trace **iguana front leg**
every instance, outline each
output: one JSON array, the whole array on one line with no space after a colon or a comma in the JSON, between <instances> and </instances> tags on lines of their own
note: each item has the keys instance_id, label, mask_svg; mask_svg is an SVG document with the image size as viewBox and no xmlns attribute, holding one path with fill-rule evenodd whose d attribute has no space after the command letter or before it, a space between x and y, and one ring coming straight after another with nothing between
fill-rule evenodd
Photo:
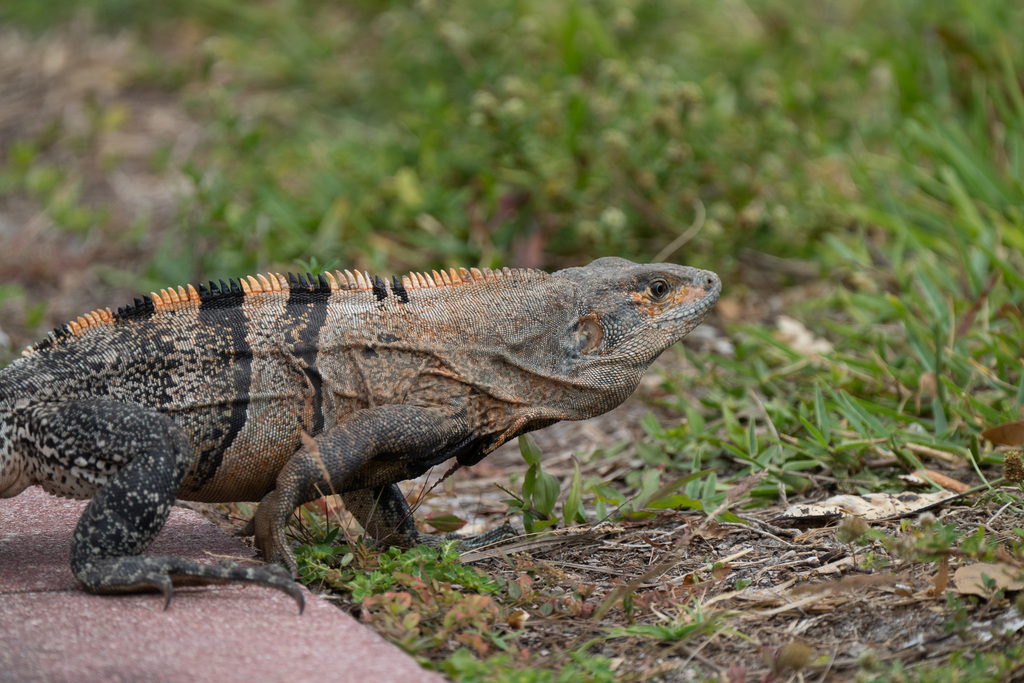
<instances>
[{"instance_id":1,"label":"iguana front leg","mask_svg":"<svg viewBox=\"0 0 1024 683\"><path fill-rule=\"evenodd\" d=\"M191 459L191 448L182 430L167 417L151 410L105 398L52 403L40 403L25 409L28 447L34 447L41 457L67 476L100 484L74 530L70 557L73 574L89 590L96 593L123 593L158 589L165 597L165 608L169 603L174 585L244 582L272 587L292 595L302 610L304 600L300 588L279 568L272 565L242 568L230 564L206 565L176 556L142 556L167 521Z\"/></svg>"},{"instance_id":2,"label":"iguana front leg","mask_svg":"<svg viewBox=\"0 0 1024 683\"><path fill-rule=\"evenodd\" d=\"M281 562L297 576L297 564L285 537L286 522L296 507L325 495L341 493L347 507L376 539L388 544L410 546L424 542L437 545L438 539L418 534L407 503L394 483L417 476L429 467L457 454L466 444L471 431L464 421L436 409L404 405L386 405L357 412L314 439L308 439L278 475L276 488L260 503L253 521L256 543L268 561Z\"/></svg>"}]
</instances>

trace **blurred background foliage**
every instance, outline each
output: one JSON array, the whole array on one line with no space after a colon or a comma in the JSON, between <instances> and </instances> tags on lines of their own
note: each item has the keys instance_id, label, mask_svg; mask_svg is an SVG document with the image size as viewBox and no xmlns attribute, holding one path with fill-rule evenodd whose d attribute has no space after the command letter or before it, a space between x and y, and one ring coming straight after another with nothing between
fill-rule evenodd
<instances>
[{"instance_id":1,"label":"blurred background foliage","mask_svg":"<svg viewBox=\"0 0 1024 683\"><path fill-rule=\"evenodd\" d=\"M375 2L186 0L153 3L134 0L7 0L0 11L4 24L39 34L86 11L102 32L132 31L143 46L131 86L177 93L203 128L204 142L184 164L190 185L173 231L188 238L159 241L148 275L162 282L234 274L307 259L390 272L454 264L565 266L610 253L649 261L693 226L692 238L667 258L715 268L734 284L785 283L789 272L757 254L810 260L821 273L835 265L821 256L824 234L857 241L873 212L886 211L884 195L917 185L896 160L923 163L925 175L949 127L990 140L991 113L978 91L1016 71L1024 58L1024 9L1019 3L944 1L790 3L777 0L702 2L584 1ZM983 197L995 211L1019 206L1019 188L1008 197Z\"/></svg>"}]
</instances>

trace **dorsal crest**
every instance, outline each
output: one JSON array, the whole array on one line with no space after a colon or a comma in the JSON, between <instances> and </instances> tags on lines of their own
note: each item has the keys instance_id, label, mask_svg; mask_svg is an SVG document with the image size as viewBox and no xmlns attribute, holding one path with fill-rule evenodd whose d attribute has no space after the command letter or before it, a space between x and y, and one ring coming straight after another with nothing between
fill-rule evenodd
<instances>
[{"instance_id":1,"label":"dorsal crest","mask_svg":"<svg viewBox=\"0 0 1024 683\"><path fill-rule=\"evenodd\" d=\"M66 341L100 328L108 328L121 323L143 320L153 315L198 309L204 306L224 308L242 304L247 297L265 295L286 297L293 293L328 294L340 291L374 291L378 294L387 287L387 281L361 270L347 270L323 271L319 274L271 273L193 285L166 288L135 299L115 312L108 308L94 310L52 330L46 338L23 351L23 356L28 356L37 351L57 347ZM492 269L484 267L412 272L390 278L391 288L403 303L410 301L408 291L454 287L470 284L493 282L513 274L510 268ZM538 276L547 275L541 271L525 269L514 272Z\"/></svg>"},{"instance_id":2,"label":"dorsal crest","mask_svg":"<svg viewBox=\"0 0 1024 683\"><path fill-rule=\"evenodd\" d=\"M485 267L481 269L451 268L447 271L440 271L434 270L429 273L411 272L401 277L402 286L407 289L421 289L460 285L476 281L492 281L511 274L511 269L505 268L494 270Z\"/></svg>"}]
</instances>

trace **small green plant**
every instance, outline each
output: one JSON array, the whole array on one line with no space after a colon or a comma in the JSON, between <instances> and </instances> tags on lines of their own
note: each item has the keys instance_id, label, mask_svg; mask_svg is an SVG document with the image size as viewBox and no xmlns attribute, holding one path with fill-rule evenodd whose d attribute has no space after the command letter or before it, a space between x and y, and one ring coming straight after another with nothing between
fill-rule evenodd
<instances>
[{"instance_id":1,"label":"small green plant","mask_svg":"<svg viewBox=\"0 0 1024 683\"><path fill-rule=\"evenodd\" d=\"M500 631L501 608L498 603L488 596L466 591L451 584L434 579L426 581L416 576L396 571L392 573L395 582L391 589L383 593L363 596L363 620L411 654L419 654L447 647L450 640L472 649L479 656L486 656L495 645L500 649L506 649Z\"/></svg>"},{"instance_id":2,"label":"small green plant","mask_svg":"<svg viewBox=\"0 0 1024 683\"><path fill-rule=\"evenodd\" d=\"M662 473L655 468L643 471L638 491L628 494L621 493L607 484L596 481L582 482L578 461L574 459L574 474L562 508L562 519L567 526L587 520L583 505L584 499L593 499L597 520L604 520L618 516L630 520L650 519L660 510L674 510L689 509L711 512L726 499L727 492L718 490L717 479L713 470L702 470L661 483ZM559 520L554 511L558 501L561 487L557 479L541 468L542 455L534 440L525 434L519 440L521 453L528 466L519 495L502 486L514 498L504 501L522 518L527 534L556 526ZM741 521L733 514L723 510L719 515L727 521ZM698 498L679 492L684 487L693 492Z\"/></svg>"},{"instance_id":3,"label":"small green plant","mask_svg":"<svg viewBox=\"0 0 1024 683\"><path fill-rule=\"evenodd\" d=\"M556 616L587 617L594 612L594 604L588 600L596 588L592 585L580 584L570 581L563 574L554 571L548 566L532 561L526 557L520 556L515 559L515 569L519 574L511 580L497 579L511 605L536 610L541 616L548 617Z\"/></svg>"},{"instance_id":4,"label":"small green plant","mask_svg":"<svg viewBox=\"0 0 1024 683\"><path fill-rule=\"evenodd\" d=\"M738 632L728 627L725 623L730 615L726 613L706 613L700 603L696 600L690 605L681 605L681 612L675 620L656 624L632 624L628 626L615 628L609 632L609 637L638 636L655 639L667 643L687 642L700 636L709 636L718 633L725 633L738 636Z\"/></svg>"},{"instance_id":5,"label":"small green plant","mask_svg":"<svg viewBox=\"0 0 1024 683\"><path fill-rule=\"evenodd\" d=\"M471 648L482 657L493 647L505 648L499 626L503 609L490 596L500 591L500 586L481 572L461 564L451 542L440 548L422 546L404 551L394 548L381 552L370 550L361 544L333 546L339 530L336 526L314 544L302 544L296 550L302 581L329 586L350 595L363 608L363 619L394 642L411 653L422 654L445 648L449 640Z\"/></svg>"},{"instance_id":6,"label":"small green plant","mask_svg":"<svg viewBox=\"0 0 1024 683\"><path fill-rule=\"evenodd\" d=\"M318 542L302 544L295 549L296 558L300 568L300 579L307 584L321 583L334 574L336 570L348 566L354 559L354 555L347 545L340 545L336 543L340 528L336 526L320 536Z\"/></svg>"},{"instance_id":7,"label":"small green plant","mask_svg":"<svg viewBox=\"0 0 1024 683\"><path fill-rule=\"evenodd\" d=\"M618 679L612 660L607 657L592 654L581 648L571 652L563 666L547 668L535 661L519 662L510 654L499 654L483 659L475 657L470 650L464 648L457 651L443 663L443 671L461 683L575 683L579 681L585 683L610 683Z\"/></svg>"},{"instance_id":8,"label":"small green plant","mask_svg":"<svg viewBox=\"0 0 1024 683\"><path fill-rule=\"evenodd\" d=\"M504 491L514 497L504 502L510 505L510 509L521 515L526 533L534 533L555 526L558 520L554 515L554 510L560 491L560 486L557 479L543 470L541 466L542 454L534 439L529 435L521 435L518 442L521 454L528 467L518 496L503 486ZM578 492L579 471L577 467L572 489L576 491L575 502L576 512L579 513L579 496Z\"/></svg>"},{"instance_id":9,"label":"small green plant","mask_svg":"<svg viewBox=\"0 0 1024 683\"><path fill-rule=\"evenodd\" d=\"M1003 650L973 652L969 651L958 651L951 654L948 661L938 664L931 663L913 666L897 661L875 673L869 674L865 671L865 677L857 679L881 683L897 682L906 683L959 683L963 681L977 681L981 683L999 683L1003 681L1015 680L1021 673L1021 660L1024 655L1024 646L1012 644Z\"/></svg>"},{"instance_id":10,"label":"small green plant","mask_svg":"<svg viewBox=\"0 0 1024 683\"><path fill-rule=\"evenodd\" d=\"M300 574L304 562L315 563L323 562L320 558L339 558L329 568L335 571L324 578L329 584L352 593L354 599L359 600L368 595L375 595L390 589L396 572L423 580L441 581L460 585L471 591L487 594L496 592L500 588L493 581L478 571L459 562L459 554L454 548L455 542L450 542L439 548L421 546L403 551L397 548L391 548L382 552L369 551L361 544L336 546L325 553L326 544L302 545L296 549L296 555L300 559ZM322 577L325 570L318 567L315 574Z\"/></svg>"}]
</instances>

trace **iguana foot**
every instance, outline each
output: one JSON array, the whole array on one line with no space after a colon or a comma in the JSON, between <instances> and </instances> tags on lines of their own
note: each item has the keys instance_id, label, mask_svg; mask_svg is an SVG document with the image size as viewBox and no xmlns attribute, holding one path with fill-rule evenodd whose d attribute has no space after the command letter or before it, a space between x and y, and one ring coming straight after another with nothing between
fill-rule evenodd
<instances>
[{"instance_id":1,"label":"iguana foot","mask_svg":"<svg viewBox=\"0 0 1024 683\"><path fill-rule=\"evenodd\" d=\"M424 545L437 548L450 541L457 541L459 551L473 550L516 538L520 535L510 523L506 523L496 528L471 537L463 537L454 533L443 536L427 535L418 531L414 522L411 509L398 486L391 484L374 489L368 488L342 493L343 501L349 512L353 514L379 547L392 547L408 548Z\"/></svg>"},{"instance_id":2,"label":"iguana foot","mask_svg":"<svg viewBox=\"0 0 1024 683\"><path fill-rule=\"evenodd\" d=\"M278 490L275 489L266 495L260 503L254 516L247 527L254 536L254 543L266 562L281 565L281 571L288 573L293 581L298 578L298 565L285 533L287 519L293 509L287 509L287 505L282 506Z\"/></svg>"},{"instance_id":3,"label":"iguana foot","mask_svg":"<svg viewBox=\"0 0 1024 683\"><path fill-rule=\"evenodd\" d=\"M96 490L76 525L70 549L71 569L87 590L97 593L119 593L155 590L163 594L167 608L175 586L231 582L255 583L287 592L302 609L305 602L300 588L277 568L242 568L232 565L209 566L175 556L148 556L143 554L166 523L191 458L191 447L182 429L165 416L149 409L105 399L98 399L52 404L43 403L30 407L36 438L49 439L59 433L62 456L102 474L107 481ZM99 460L98 449L106 460ZM97 434L104 436L98 443Z\"/></svg>"},{"instance_id":4,"label":"iguana foot","mask_svg":"<svg viewBox=\"0 0 1024 683\"><path fill-rule=\"evenodd\" d=\"M163 594L165 610L169 605L175 585L199 585L238 582L265 586L285 592L295 600L301 614L304 609L304 594L285 569L275 565L265 565L243 568L230 561L224 561L217 565L206 565L182 558L171 556L129 556L78 562L73 566L76 576L89 591L102 594L110 594L157 590Z\"/></svg>"}]
</instances>

